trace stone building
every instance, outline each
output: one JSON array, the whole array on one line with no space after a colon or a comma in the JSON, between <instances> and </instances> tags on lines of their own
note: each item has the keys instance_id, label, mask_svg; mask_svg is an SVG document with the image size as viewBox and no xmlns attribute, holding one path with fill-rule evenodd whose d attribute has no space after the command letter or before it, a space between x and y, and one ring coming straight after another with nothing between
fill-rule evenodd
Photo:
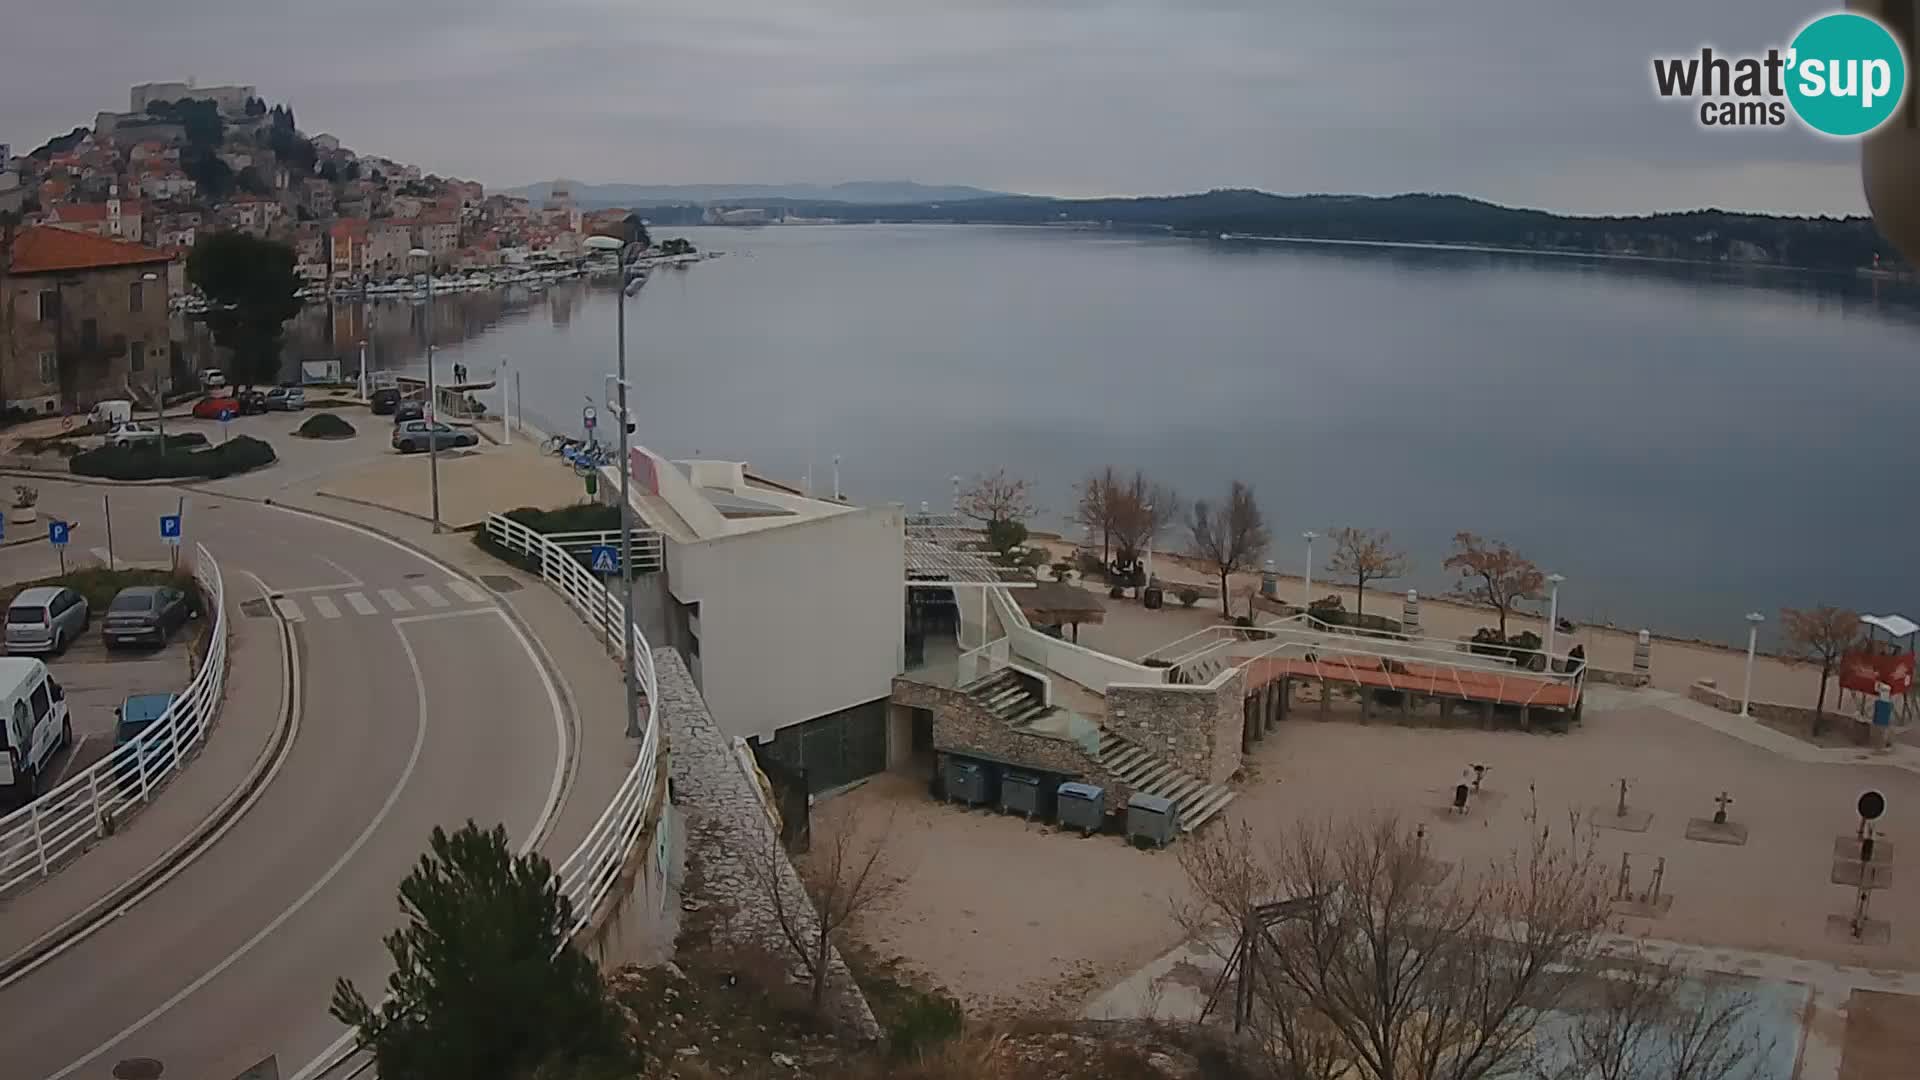
<instances>
[{"instance_id":1,"label":"stone building","mask_svg":"<svg viewBox=\"0 0 1920 1080\"><path fill-rule=\"evenodd\" d=\"M95 401L131 397L137 387L144 395L170 380L169 255L141 245L70 229L44 226L21 229L0 250L0 402L44 413L90 408Z\"/></svg>"}]
</instances>

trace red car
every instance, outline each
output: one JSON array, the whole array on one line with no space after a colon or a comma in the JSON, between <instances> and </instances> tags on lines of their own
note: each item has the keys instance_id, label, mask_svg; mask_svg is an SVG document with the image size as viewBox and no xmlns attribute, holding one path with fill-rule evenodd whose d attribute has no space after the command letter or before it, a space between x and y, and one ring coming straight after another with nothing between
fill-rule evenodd
<instances>
[{"instance_id":1,"label":"red car","mask_svg":"<svg viewBox=\"0 0 1920 1080\"><path fill-rule=\"evenodd\" d=\"M242 410L238 398L231 396L203 398L193 406L192 413L195 418L220 420L233 418L241 414Z\"/></svg>"}]
</instances>

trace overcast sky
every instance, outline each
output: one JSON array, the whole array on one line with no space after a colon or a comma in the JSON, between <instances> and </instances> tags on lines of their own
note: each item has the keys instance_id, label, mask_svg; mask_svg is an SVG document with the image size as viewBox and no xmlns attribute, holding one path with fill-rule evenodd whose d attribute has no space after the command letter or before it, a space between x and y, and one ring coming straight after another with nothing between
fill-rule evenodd
<instances>
[{"instance_id":1,"label":"overcast sky","mask_svg":"<svg viewBox=\"0 0 1920 1080\"><path fill-rule=\"evenodd\" d=\"M1707 3L1666 0L1464 0L845 0L334 0L296 5L250 0L23 0L8 10L0 82L0 139L24 151L106 109L124 109L131 82L195 77L201 84L254 83L269 100L290 102L304 131L335 133L349 146L500 187L565 175L585 182L722 183L908 179L1060 195L1169 193L1233 185L1288 193L1444 191L1576 213L1705 207L1807 213L1863 213L1854 147L1792 129L1701 131L1690 106L1654 99L1650 56L1781 44L1821 6L1778 0Z\"/></svg>"}]
</instances>

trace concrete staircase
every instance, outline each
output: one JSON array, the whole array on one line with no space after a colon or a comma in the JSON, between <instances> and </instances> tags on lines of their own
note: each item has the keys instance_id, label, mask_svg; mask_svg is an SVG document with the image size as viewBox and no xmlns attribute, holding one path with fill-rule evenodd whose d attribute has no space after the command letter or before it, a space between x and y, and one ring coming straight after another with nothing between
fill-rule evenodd
<instances>
[{"instance_id":1,"label":"concrete staircase","mask_svg":"<svg viewBox=\"0 0 1920 1080\"><path fill-rule=\"evenodd\" d=\"M1054 709L1044 703L1011 668L1005 668L966 687L965 692L995 716L1017 728L1027 725L1051 713Z\"/></svg>"},{"instance_id":2,"label":"concrete staircase","mask_svg":"<svg viewBox=\"0 0 1920 1080\"><path fill-rule=\"evenodd\" d=\"M1217 657L1207 657L1188 664L1180 664L1176 673L1176 681L1181 684L1202 685L1209 683L1226 667L1226 661Z\"/></svg>"},{"instance_id":3,"label":"concrete staircase","mask_svg":"<svg viewBox=\"0 0 1920 1080\"><path fill-rule=\"evenodd\" d=\"M1101 764L1135 790L1171 799L1178 807L1180 829L1186 832L1194 831L1231 802L1237 794L1225 786L1209 783L1163 761L1141 746L1110 730L1103 730L1099 751Z\"/></svg>"}]
</instances>

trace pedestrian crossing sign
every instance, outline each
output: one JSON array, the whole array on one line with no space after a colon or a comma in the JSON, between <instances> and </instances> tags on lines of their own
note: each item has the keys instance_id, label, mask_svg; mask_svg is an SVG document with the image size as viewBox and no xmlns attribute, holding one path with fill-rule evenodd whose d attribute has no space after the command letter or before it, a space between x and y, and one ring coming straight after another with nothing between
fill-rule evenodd
<instances>
[{"instance_id":1,"label":"pedestrian crossing sign","mask_svg":"<svg viewBox=\"0 0 1920 1080\"><path fill-rule=\"evenodd\" d=\"M615 548L610 545L593 545L590 552L590 566L594 573L609 574L618 572L619 568L618 556Z\"/></svg>"}]
</instances>

